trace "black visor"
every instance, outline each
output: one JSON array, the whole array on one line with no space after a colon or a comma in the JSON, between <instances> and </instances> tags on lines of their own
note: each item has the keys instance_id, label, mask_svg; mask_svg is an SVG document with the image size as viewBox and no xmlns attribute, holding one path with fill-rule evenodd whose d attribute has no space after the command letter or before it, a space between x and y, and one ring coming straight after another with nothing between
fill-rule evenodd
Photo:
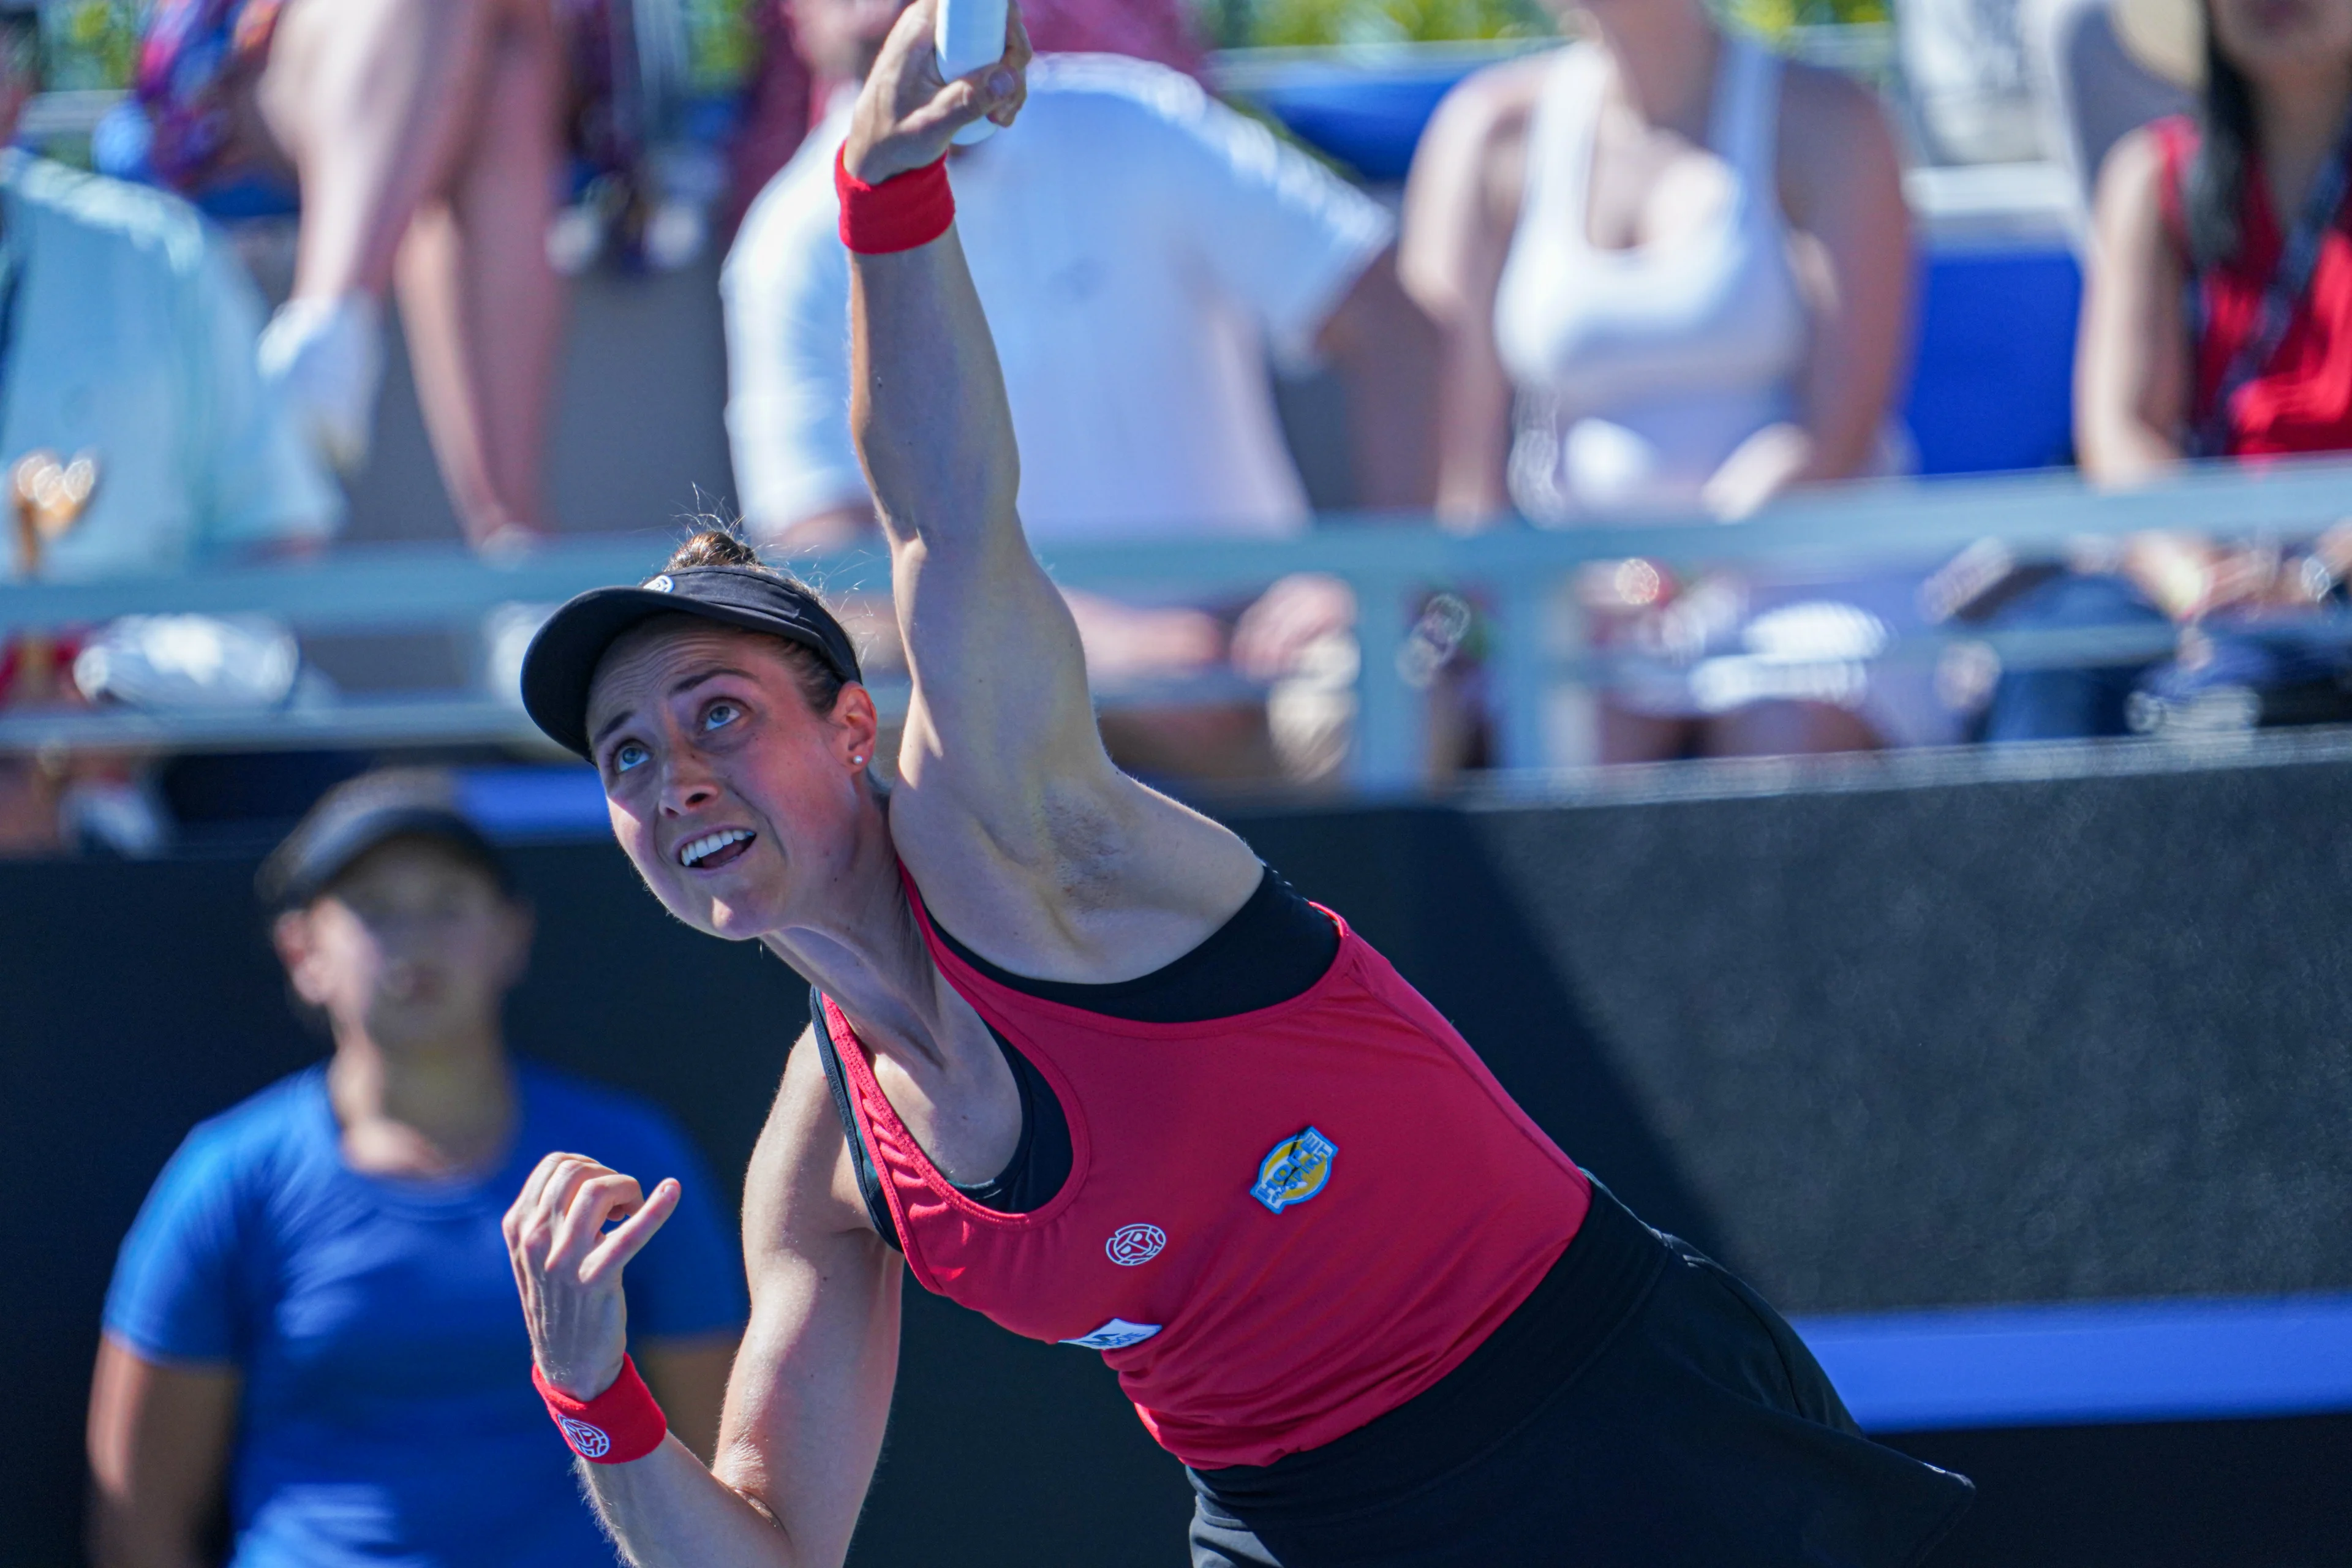
<instances>
[{"instance_id":1,"label":"black visor","mask_svg":"<svg viewBox=\"0 0 2352 1568\"><path fill-rule=\"evenodd\" d=\"M702 565L662 573L640 586L615 586L590 590L567 602L537 633L525 655L520 689L527 711L542 731L560 744L584 758L591 753L585 709L595 669L614 640L638 623L662 615L681 614L784 638L814 651L846 683L862 679L853 645L837 621L810 592L772 573L743 567Z\"/></svg>"}]
</instances>

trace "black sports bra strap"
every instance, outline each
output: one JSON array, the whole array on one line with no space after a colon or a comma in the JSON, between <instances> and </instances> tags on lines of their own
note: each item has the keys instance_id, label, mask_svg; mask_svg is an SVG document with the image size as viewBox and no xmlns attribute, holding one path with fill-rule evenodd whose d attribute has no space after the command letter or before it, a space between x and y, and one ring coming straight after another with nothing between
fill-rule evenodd
<instances>
[{"instance_id":1,"label":"black sports bra strap","mask_svg":"<svg viewBox=\"0 0 2352 1568\"><path fill-rule=\"evenodd\" d=\"M858 1189L876 1231L891 1248L904 1252L881 1183L879 1173L856 1119L844 1068L826 1023L823 994L813 985L810 994L811 1026L820 1058L850 1155Z\"/></svg>"}]
</instances>

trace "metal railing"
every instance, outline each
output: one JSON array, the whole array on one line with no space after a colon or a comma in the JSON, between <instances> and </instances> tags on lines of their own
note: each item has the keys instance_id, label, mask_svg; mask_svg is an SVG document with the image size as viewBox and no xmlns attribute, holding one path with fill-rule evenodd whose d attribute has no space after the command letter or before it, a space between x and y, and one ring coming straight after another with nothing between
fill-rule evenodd
<instances>
[{"instance_id":1,"label":"metal railing","mask_svg":"<svg viewBox=\"0 0 2352 1568\"><path fill-rule=\"evenodd\" d=\"M2100 493L2064 474L1867 484L1807 494L1738 526L1688 521L1543 531L1515 522L1465 535L1393 517L1339 519L1293 540L1179 540L1052 545L1040 550L1055 579L1070 588L1205 598L1246 595L1291 573L1327 572L1348 581L1358 597L1360 657L1349 782L1366 792L1410 790L1423 777L1427 710L1409 649L1423 603L1441 588L1473 595L1487 618L1498 763L1511 769L1543 765L1545 703L1557 685L1594 673L1562 581L1581 564L1639 556L1672 566L1761 564L1787 570L1882 564L1925 566L1980 539L2000 539L2029 558L2083 538L2173 529L2233 538L2309 536L2352 513L2352 464L2329 461L2208 468L2133 492ZM137 614L267 614L308 633L466 626L505 603L553 603L592 585L644 579L666 554L666 539L636 534L569 540L510 560L482 559L452 547L350 547L302 563L208 566L171 577L0 584L0 627L14 633L58 630ZM486 694L352 700L248 712L20 711L0 715L0 750L63 746L204 749L533 743L539 738L515 706ZM2067 664L2161 654L2172 634L2162 627L1999 635L1968 627L1901 637L1882 658L1933 658L1951 641L1988 644L2009 666ZM1248 689L1227 679L1200 687L1110 687L1097 693L1108 705L1232 700ZM807 563L808 574L829 588L881 589L887 567L869 554Z\"/></svg>"}]
</instances>

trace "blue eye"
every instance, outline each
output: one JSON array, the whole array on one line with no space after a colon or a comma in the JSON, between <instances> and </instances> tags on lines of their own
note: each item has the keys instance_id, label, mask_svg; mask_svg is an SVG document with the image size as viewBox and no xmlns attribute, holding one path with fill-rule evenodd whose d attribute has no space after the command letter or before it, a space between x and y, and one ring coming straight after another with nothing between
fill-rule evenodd
<instances>
[{"instance_id":1,"label":"blue eye","mask_svg":"<svg viewBox=\"0 0 2352 1568\"><path fill-rule=\"evenodd\" d=\"M613 752L612 766L616 773L630 771L648 759L649 753L642 744L632 742L624 743Z\"/></svg>"},{"instance_id":2,"label":"blue eye","mask_svg":"<svg viewBox=\"0 0 2352 1568\"><path fill-rule=\"evenodd\" d=\"M704 720L705 730L715 730L731 722L740 716L740 710L732 702L722 702L714 703L706 712Z\"/></svg>"}]
</instances>

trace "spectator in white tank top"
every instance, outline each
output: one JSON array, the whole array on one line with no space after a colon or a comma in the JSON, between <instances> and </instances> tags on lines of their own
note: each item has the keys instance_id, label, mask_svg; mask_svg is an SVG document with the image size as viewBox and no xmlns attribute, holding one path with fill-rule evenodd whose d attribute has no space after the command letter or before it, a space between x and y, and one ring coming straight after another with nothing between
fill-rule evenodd
<instances>
[{"instance_id":1,"label":"spectator in white tank top","mask_svg":"<svg viewBox=\"0 0 2352 1568\"><path fill-rule=\"evenodd\" d=\"M1467 527L1515 508L1547 527L1628 512L1745 518L1791 487L1887 471L1901 444L1890 423L1909 304L1908 228L1893 137L1873 96L1846 78L1786 62L1713 25L1701 0L1591 0L1579 9L1593 37L1475 74L1446 99L1423 138L1407 191L1400 266L1406 286L1447 334L1439 474L1440 511ZM1629 644L1638 613L1644 646L1679 647L1676 658L1622 658L1602 709L1600 754L1612 760L1862 748L1927 736L1863 662L1909 598L1899 584L1841 584L1828 595L1721 578L1662 608L1642 591L1658 580L1636 572L1612 637ZM1748 682L1764 637L1821 646L1820 669L1793 685Z\"/></svg>"},{"instance_id":2,"label":"spectator in white tank top","mask_svg":"<svg viewBox=\"0 0 2352 1568\"><path fill-rule=\"evenodd\" d=\"M1307 529L1310 506L1276 417L1267 365L1331 363L1346 389L1357 505L1370 510L1425 509L1432 494L1433 332L1395 280L1392 219L1380 205L1168 68L1109 55L1041 58L1018 130L954 155L959 235L989 315L1024 455L1019 508L1032 539L1283 537ZM754 532L788 549L841 550L869 535L873 512L848 431L847 257L837 237L831 162L847 127L845 94L751 208L722 274L730 355L729 426L741 504ZM1352 601L1332 579L1289 579L1231 625L1232 605L1118 605L1094 595L1072 595L1096 679L1202 671L1232 659L1247 676L1279 681L1352 623ZM1262 721L1254 709L1106 724L1122 763L1189 773L1250 771L1263 762ZM860 79L898 7L839 0L794 0L798 41L819 78ZM1314 772L1329 750L1306 741L1283 748L1292 773Z\"/></svg>"}]
</instances>

